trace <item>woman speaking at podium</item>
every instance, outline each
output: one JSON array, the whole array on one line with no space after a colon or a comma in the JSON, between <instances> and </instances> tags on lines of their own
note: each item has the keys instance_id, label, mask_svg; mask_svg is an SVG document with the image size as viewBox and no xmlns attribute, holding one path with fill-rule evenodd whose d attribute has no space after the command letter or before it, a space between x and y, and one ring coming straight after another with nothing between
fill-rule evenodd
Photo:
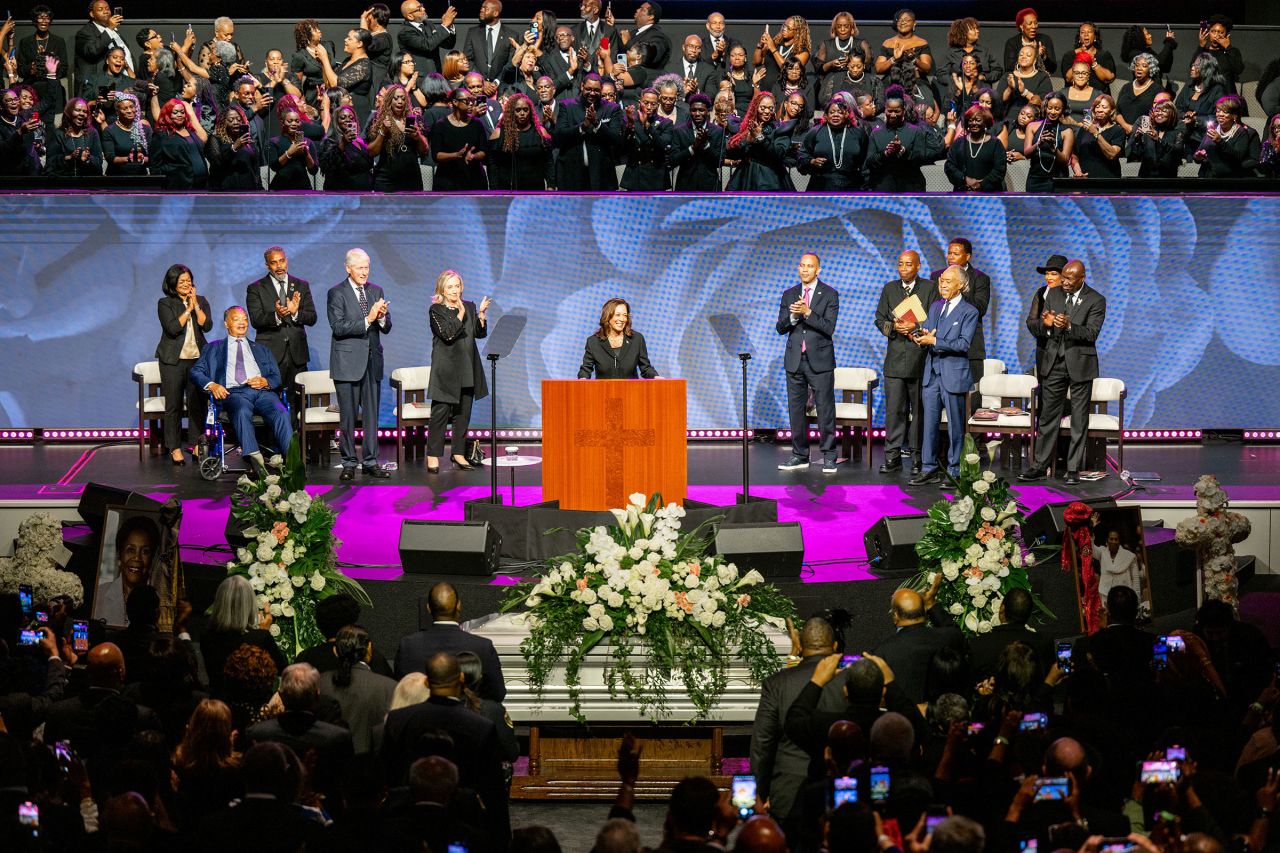
<instances>
[{"instance_id":1,"label":"woman speaking at podium","mask_svg":"<svg viewBox=\"0 0 1280 853\"><path fill-rule=\"evenodd\" d=\"M433 474L439 473L439 457L443 454L445 427L451 419L453 425L452 458L456 467L469 470L475 467L467 462L466 443L473 402L488 395L488 390L476 340L487 335L487 311L491 301L487 296L478 304L462 301L463 281L455 270L445 270L437 278L434 301L429 310L430 324L433 338L431 368L428 390L431 406L427 447L427 471Z\"/></svg>"},{"instance_id":2,"label":"woman speaking at podium","mask_svg":"<svg viewBox=\"0 0 1280 853\"><path fill-rule=\"evenodd\" d=\"M578 379L614 379L657 378L658 374L650 362L643 336L632 329L629 302L619 298L612 298L605 303L601 312L599 329L587 338L582 364L578 372Z\"/></svg>"}]
</instances>

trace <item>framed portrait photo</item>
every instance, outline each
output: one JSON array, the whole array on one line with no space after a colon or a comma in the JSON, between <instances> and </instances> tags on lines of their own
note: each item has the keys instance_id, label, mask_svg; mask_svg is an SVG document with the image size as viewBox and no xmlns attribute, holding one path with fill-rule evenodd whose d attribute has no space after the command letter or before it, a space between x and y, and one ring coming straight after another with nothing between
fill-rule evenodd
<instances>
[{"instance_id":1,"label":"framed portrait photo","mask_svg":"<svg viewBox=\"0 0 1280 853\"><path fill-rule=\"evenodd\" d=\"M159 606L158 628L162 631L171 630L177 595L174 557L177 545L175 532L162 523L159 510L149 510L119 506L107 506L105 513L93 603L92 616L110 627L128 626L127 603L134 591L147 586L155 591Z\"/></svg>"}]
</instances>

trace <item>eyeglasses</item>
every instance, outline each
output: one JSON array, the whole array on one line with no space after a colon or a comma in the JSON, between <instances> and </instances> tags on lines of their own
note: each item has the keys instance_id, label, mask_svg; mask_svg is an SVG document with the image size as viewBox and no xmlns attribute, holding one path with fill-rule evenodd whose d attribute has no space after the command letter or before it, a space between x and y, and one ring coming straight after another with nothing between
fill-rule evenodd
<instances>
[{"instance_id":1,"label":"eyeglasses","mask_svg":"<svg viewBox=\"0 0 1280 853\"><path fill-rule=\"evenodd\" d=\"M475 99L467 98L455 98L454 101L461 104L475 104L479 102Z\"/></svg>"}]
</instances>

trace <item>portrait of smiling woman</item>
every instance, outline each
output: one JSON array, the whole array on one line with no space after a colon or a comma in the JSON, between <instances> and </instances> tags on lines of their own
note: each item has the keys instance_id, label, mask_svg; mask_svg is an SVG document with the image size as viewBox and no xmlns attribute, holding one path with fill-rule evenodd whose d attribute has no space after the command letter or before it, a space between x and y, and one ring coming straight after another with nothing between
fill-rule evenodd
<instances>
[{"instance_id":1,"label":"portrait of smiling woman","mask_svg":"<svg viewBox=\"0 0 1280 853\"><path fill-rule=\"evenodd\" d=\"M128 626L127 601L134 590L143 585L153 586L159 595L163 613L166 607L172 608L172 586L169 573L161 563L161 554L167 553L166 534L158 519L158 513L145 513L116 507L108 509L105 520L93 608L93 618L102 620L109 626Z\"/></svg>"}]
</instances>

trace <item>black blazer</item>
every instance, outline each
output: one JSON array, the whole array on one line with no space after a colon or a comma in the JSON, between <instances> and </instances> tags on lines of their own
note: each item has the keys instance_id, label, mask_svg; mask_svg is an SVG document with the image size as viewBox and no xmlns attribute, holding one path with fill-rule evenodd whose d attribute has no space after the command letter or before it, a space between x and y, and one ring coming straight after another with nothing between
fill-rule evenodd
<instances>
[{"instance_id":1,"label":"black blazer","mask_svg":"<svg viewBox=\"0 0 1280 853\"><path fill-rule=\"evenodd\" d=\"M1080 382L1097 378L1099 373L1096 343L1105 319L1106 301L1102 294L1085 284L1079 290L1080 304L1075 307L1067 308L1067 296L1061 287L1051 289L1044 296L1044 308L1058 313L1067 313L1071 328L1064 330L1055 329L1047 331L1045 347L1037 350L1037 375L1043 379L1052 367L1057 354L1061 349L1071 382Z\"/></svg>"},{"instance_id":2,"label":"black blazer","mask_svg":"<svg viewBox=\"0 0 1280 853\"><path fill-rule=\"evenodd\" d=\"M650 45L648 61L644 63L644 67L661 71L665 69L672 50L671 40L665 33L660 24L655 23L642 33L637 34L633 32L630 38L621 45L625 49L629 49L631 45L641 43ZM613 42L611 42L611 52L617 54L624 50L613 50Z\"/></svg>"},{"instance_id":3,"label":"black blazer","mask_svg":"<svg viewBox=\"0 0 1280 853\"><path fill-rule=\"evenodd\" d=\"M970 656L970 670L975 683L995 674L1000 653L1015 642L1021 642L1031 647L1040 663L1042 672L1047 672L1055 661L1054 644L1047 633L1028 630L1024 625L1002 624L994 627L989 633L977 635L969 640Z\"/></svg>"},{"instance_id":4,"label":"black blazer","mask_svg":"<svg viewBox=\"0 0 1280 853\"><path fill-rule=\"evenodd\" d=\"M587 108L581 99L571 98L560 101L552 136L559 155L556 159L556 186L561 190L587 190L612 191L617 189L617 150L622 138L623 116L619 106L602 101L597 108L597 123L593 129L587 130L583 124ZM584 150L587 161L584 165Z\"/></svg>"},{"instance_id":5,"label":"black blazer","mask_svg":"<svg viewBox=\"0 0 1280 853\"><path fill-rule=\"evenodd\" d=\"M396 36L399 47L402 51L410 53L414 57L415 68L423 80L428 73L439 72L441 68L440 49L452 49L456 42L456 29L453 33L437 23L431 23L423 21L420 28L406 23L399 31Z\"/></svg>"},{"instance_id":6,"label":"black blazer","mask_svg":"<svg viewBox=\"0 0 1280 853\"><path fill-rule=\"evenodd\" d=\"M478 694L482 697L500 702L505 698L506 689L501 666L496 650L488 638L464 631L459 625L433 623L429 628L420 630L401 639L396 653L394 665L395 677L399 679L412 672L424 672L427 660L436 653L470 651L480 657L483 675Z\"/></svg>"},{"instance_id":7,"label":"black blazer","mask_svg":"<svg viewBox=\"0 0 1280 853\"><path fill-rule=\"evenodd\" d=\"M511 62L512 50L509 39L521 40L523 32L500 22L496 42L496 50L490 55L486 35L486 25L478 23L469 29L464 40L463 50L472 70L483 74L489 80L496 80L500 72Z\"/></svg>"},{"instance_id":8,"label":"black blazer","mask_svg":"<svg viewBox=\"0 0 1280 853\"><path fill-rule=\"evenodd\" d=\"M464 300L465 316L460 322L455 312L441 303L433 304L428 312L432 335L432 355L428 397L433 402L459 403L463 387L472 387L475 400L486 398L488 391L483 366L475 341L487 336L487 326L479 323L474 303ZM462 379L469 361L472 381L470 386L465 386Z\"/></svg>"},{"instance_id":9,"label":"black blazer","mask_svg":"<svg viewBox=\"0 0 1280 853\"><path fill-rule=\"evenodd\" d=\"M991 282L989 276L970 264L968 271L969 277L969 287L962 295L963 299L979 310L979 321L970 344L968 356L971 360L985 358L985 340L983 328L986 313L991 297ZM946 267L935 271L931 276L936 282Z\"/></svg>"},{"instance_id":10,"label":"black blazer","mask_svg":"<svg viewBox=\"0 0 1280 853\"><path fill-rule=\"evenodd\" d=\"M897 333L894 328L892 311L904 299L901 279L897 278L883 285L875 316L876 327L887 339L882 371L884 376L908 379L920 379L923 375L926 351L910 339ZM918 297L925 310L938 298L935 281L917 276L912 293Z\"/></svg>"},{"instance_id":11,"label":"black blazer","mask_svg":"<svg viewBox=\"0 0 1280 853\"><path fill-rule=\"evenodd\" d=\"M802 297L803 288L798 283L784 291L780 300L778 320L776 326L778 333L787 335L784 362L785 370L792 372L799 372L803 342L805 352L813 369L820 372L834 371L835 365L833 336L837 323L839 305L838 292L817 279L810 297L811 315L791 323L790 305Z\"/></svg>"},{"instance_id":12,"label":"black blazer","mask_svg":"<svg viewBox=\"0 0 1280 853\"><path fill-rule=\"evenodd\" d=\"M714 122L708 121L706 125L706 142L701 149L693 149L695 129L689 120L672 128L669 134L670 153L669 158L670 165L677 170L674 186L675 191L718 192L722 189L721 163L725 146L725 130Z\"/></svg>"},{"instance_id":13,"label":"black blazer","mask_svg":"<svg viewBox=\"0 0 1280 853\"><path fill-rule=\"evenodd\" d=\"M950 615L936 603L929 613L929 621L899 628L875 647L875 654L883 658L893 671L897 682L909 701L917 704L925 701L927 675L929 663L935 653L943 647L950 647L963 654L967 651L965 638Z\"/></svg>"},{"instance_id":14,"label":"black blazer","mask_svg":"<svg viewBox=\"0 0 1280 853\"><path fill-rule=\"evenodd\" d=\"M301 295L298 314L294 317L277 320L275 305L279 298L274 282L268 274L248 286L246 296L246 308L250 322L256 333L255 340L268 348L279 365L288 356L294 364L305 366L309 361L306 327L315 325L318 317L308 281L290 275L286 277L289 297L296 292Z\"/></svg>"},{"instance_id":15,"label":"black blazer","mask_svg":"<svg viewBox=\"0 0 1280 853\"><path fill-rule=\"evenodd\" d=\"M83 82L88 76L101 70L107 54L113 42L108 32L100 32L94 22L89 19L77 32L74 40L75 62L75 74L77 82Z\"/></svg>"},{"instance_id":16,"label":"black blazer","mask_svg":"<svg viewBox=\"0 0 1280 853\"><path fill-rule=\"evenodd\" d=\"M315 767L310 774L312 787L334 798L340 793L343 779L352 764L354 753L352 735L346 728L319 720L313 712L286 710L275 717L258 722L248 728L246 736L251 743L274 742L289 746L306 765ZM315 756L314 765L308 757L310 753Z\"/></svg>"},{"instance_id":17,"label":"black blazer","mask_svg":"<svg viewBox=\"0 0 1280 853\"><path fill-rule=\"evenodd\" d=\"M578 372L578 379L596 378L601 379L617 379L654 378L659 375L650 362L644 336L634 331L631 336L625 337L620 351L616 356L606 340L593 333L586 341L583 360Z\"/></svg>"},{"instance_id":18,"label":"black blazer","mask_svg":"<svg viewBox=\"0 0 1280 853\"><path fill-rule=\"evenodd\" d=\"M162 335L155 351L155 357L165 364L177 365L180 361L180 355L186 336L186 330L178 318L186 308L181 297L161 297L157 304L157 312L162 331ZM202 351L207 343L205 333L211 331L213 326L212 313L206 298L197 294L197 301L206 318L205 324L195 327L195 341L198 349ZM188 322L195 322L194 315Z\"/></svg>"}]
</instances>

